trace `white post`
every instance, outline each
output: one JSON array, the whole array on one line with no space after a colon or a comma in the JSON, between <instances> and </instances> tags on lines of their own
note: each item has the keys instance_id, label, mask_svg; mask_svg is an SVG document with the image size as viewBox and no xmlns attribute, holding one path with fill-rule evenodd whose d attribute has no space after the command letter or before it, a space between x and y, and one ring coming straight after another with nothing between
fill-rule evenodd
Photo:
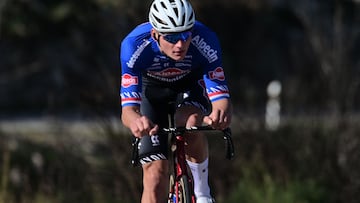
<instances>
[{"instance_id":1,"label":"white post","mask_svg":"<svg viewBox=\"0 0 360 203\"><path fill-rule=\"evenodd\" d=\"M265 120L265 125L266 129L271 130L275 130L279 127L280 123L280 112L281 108L280 104L281 84L278 80L274 80L269 83L269 84L267 88L268 99L266 107Z\"/></svg>"}]
</instances>

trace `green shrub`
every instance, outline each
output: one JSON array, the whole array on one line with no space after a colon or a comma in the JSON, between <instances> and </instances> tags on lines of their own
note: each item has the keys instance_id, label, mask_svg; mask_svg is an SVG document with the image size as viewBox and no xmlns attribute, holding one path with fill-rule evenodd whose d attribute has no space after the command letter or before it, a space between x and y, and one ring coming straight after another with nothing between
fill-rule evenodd
<instances>
[{"instance_id":1,"label":"green shrub","mask_svg":"<svg viewBox=\"0 0 360 203\"><path fill-rule=\"evenodd\" d=\"M248 169L244 170L244 176L240 179L238 184L232 192L228 199L223 202L234 203L313 203L326 202L326 193L324 188L319 185L313 180L290 180L286 183L280 183L277 181L267 173L265 171L262 175L261 180L259 180L250 168Z\"/></svg>"}]
</instances>

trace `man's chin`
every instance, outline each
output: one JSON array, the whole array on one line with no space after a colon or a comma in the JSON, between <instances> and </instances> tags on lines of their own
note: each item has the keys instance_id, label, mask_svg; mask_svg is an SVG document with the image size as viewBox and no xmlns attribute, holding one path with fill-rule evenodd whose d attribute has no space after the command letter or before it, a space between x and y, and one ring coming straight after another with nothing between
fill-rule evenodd
<instances>
[{"instance_id":1,"label":"man's chin","mask_svg":"<svg viewBox=\"0 0 360 203\"><path fill-rule=\"evenodd\" d=\"M174 55L173 54L171 58L176 61L181 60L183 60L185 56L178 54L180 55L175 54Z\"/></svg>"}]
</instances>

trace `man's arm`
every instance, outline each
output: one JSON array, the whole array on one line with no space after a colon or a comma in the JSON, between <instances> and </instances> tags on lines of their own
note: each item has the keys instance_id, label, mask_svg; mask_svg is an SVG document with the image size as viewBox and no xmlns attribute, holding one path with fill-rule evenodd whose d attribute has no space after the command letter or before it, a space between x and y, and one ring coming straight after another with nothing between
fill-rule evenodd
<instances>
[{"instance_id":1,"label":"man's arm","mask_svg":"<svg viewBox=\"0 0 360 203\"><path fill-rule=\"evenodd\" d=\"M158 128L158 125L156 125L150 120L145 116L141 115L139 106L124 106L122 109L122 116L121 114L122 123L128 128L129 128L133 135L140 138L147 135L153 135L157 132Z\"/></svg>"},{"instance_id":2,"label":"man's arm","mask_svg":"<svg viewBox=\"0 0 360 203\"><path fill-rule=\"evenodd\" d=\"M212 111L209 115L204 117L203 122L209 125L210 125L216 129L224 129L230 126L232 115L232 106L231 102L229 98L224 98L219 100L212 102Z\"/></svg>"}]
</instances>

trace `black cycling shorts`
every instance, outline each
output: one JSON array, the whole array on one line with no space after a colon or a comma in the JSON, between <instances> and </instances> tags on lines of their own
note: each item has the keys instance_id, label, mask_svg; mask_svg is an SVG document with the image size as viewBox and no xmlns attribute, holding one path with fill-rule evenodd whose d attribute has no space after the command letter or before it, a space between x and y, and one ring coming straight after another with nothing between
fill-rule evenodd
<instances>
[{"instance_id":1,"label":"black cycling shorts","mask_svg":"<svg viewBox=\"0 0 360 203\"><path fill-rule=\"evenodd\" d=\"M168 120L168 114L176 112L176 108L185 105L190 105L198 107L206 114L210 112L211 106L205 90L201 71L194 71L189 74L180 80L172 83L168 83L160 82L144 75L143 80L141 109L141 113L149 118L153 123L158 124L160 128L169 127ZM141 139L138 147L139 163L144 164L153 161L163 159L167 159L168 155L168 135L153 135L151 136L145 136Z\"/></svg>"}]
</instances>

